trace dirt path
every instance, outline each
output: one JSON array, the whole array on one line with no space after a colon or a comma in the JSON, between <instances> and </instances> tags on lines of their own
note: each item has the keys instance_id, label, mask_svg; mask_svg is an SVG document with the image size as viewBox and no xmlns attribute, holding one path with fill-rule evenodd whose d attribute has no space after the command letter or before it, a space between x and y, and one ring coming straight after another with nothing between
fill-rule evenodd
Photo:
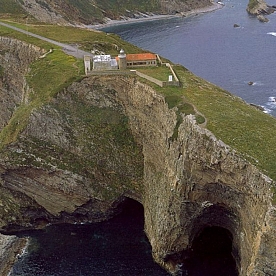
<instances>
[{"instance_id":1,"label":"dirt path","mask_svg":"<svg viewBox=\"0 0 276 276\"><path fill-rule=\"evenodd\" d=\"M35 37L42 40L58 46L61 47L66 54L71 55L77 58L83 58L84 55L92 55L88 52L86 52L68 44L58 42L54 40L38 35L30 32L13 26L6 23L0 22L0 26L1 25L14 30L25 34L30 36Z\"/></svg>"}]
</instances>

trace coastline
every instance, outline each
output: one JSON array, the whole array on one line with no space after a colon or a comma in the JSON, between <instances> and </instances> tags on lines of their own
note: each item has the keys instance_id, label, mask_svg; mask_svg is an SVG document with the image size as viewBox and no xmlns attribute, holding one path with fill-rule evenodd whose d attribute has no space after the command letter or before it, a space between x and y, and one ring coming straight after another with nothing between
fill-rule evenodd
<instances>
[{"instance_id":1,"label":"coastline","mask_svg":"<svg viewBox=\"0 0 276 276\"><path fill-rule=\"evenodd\" d=\"M15 236L8 236L0 234L0 275L3 276L7 276L9 275L12 268L18 257L23 251L25 248L27 244L27 239L25 238L19 238Z\"/></svg>"},{"instance_id":2,"label":"coastline","mask_svg":"<svg viewBox=\"0 0 276 276\"><path fill-rule=\"evenodd\" d=\"M111 20L111 19L107 22L102 24L90 25L85 26L90 29L98 30L109 27L120 25L131 24L136 23L140 23L148 21L152 21L164 19L170 19L180 17L188 17L194 15L210 12L220 9L224 7L224 5L213 1L212 5L201 8L194 9L189 11L174 15L169 14L161 15L148 15L147 17L135 18L128 18L124 20Z\"/></svg>"}]
</instances>

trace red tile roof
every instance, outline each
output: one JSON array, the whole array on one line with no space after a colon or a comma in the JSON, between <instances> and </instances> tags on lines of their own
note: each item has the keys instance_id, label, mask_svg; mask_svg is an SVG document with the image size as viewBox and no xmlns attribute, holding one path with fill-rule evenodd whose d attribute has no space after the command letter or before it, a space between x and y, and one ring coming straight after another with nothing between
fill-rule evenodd
<instances>
[{"instance_id":1,"label":"red tile roof","mask_svg":"<svg viewBox=\"0 0 276 276\"><path fill-rule=\"evenodd\" d=\"M148 53L140 53L138 54L127 54L126 57L127 61L139 61L152 60L156 60L156 54Z\"/></svg>"}]
</instances>

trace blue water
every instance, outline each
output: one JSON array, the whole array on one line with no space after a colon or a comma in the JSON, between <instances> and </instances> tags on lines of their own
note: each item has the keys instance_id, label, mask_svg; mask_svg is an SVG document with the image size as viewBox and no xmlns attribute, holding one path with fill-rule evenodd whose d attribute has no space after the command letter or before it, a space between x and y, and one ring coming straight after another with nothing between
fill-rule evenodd
<instances>
[{"instance_id":1,"label":"blue water","mask_svg":"<svg viewBox=\"0 0 276 276\"><path fill-rule=\"evenodd\" d=\"M43 230L21 233L21 235L31 237L26 253L21 256L11 272L10 276L96 276L100 275L107 276L163 276L170 275L153 261L151 253L151 247L147 238L144 232L144 222L143 209L142 205L130 200L121 214L110 220L105 222L91 224L75 225L66 224L58 225L52 225Z\"/></svg>"},{"instance_id":2,"label":"blue water","mask_svg":"<svg viewBox=\"0 0 276 276\"><path fill-rule=\"evenodd\" d=\"M227 0L223 9L213 12L185 18L179 18L112 27L104 30L116 33L126 40L143 48L159 54L169 59L175 63L179 63L203 78L224 88L248 102L263 106L267 112L276 117L276 105L273 100L276 95L276 57L275 53L276 41L276 14L269 15L270 23L261 23L255 18L247 14L246 7L248 0ZM153 261L151 255L151 247L143 231L143 209L135 213L128 212L107 222L88 225L53 225L43 230L23 233L31 237L27 253L22 256L14 267L10 276L85 276L99 275L134 276L142 275L149 276L169 275ZM203 276L202 272L196 272L192 275ZM233 28L234 24L239 24L240 28ZM247 85L250 81L254 82L253 86ZM269 3L276 5L275 1L270 0Z\"/></svg>"},{"instance_id":3,"label":"blue water","mask_svg":"<svg viewBox=\"0 0 276 276\"><path fill-rule=\"evenodd\" d=\"M253 103L264 107L266 111L276 117L276 103L272 100L276 95L276 13L268 16L270 23L262 23L255 17L248 15L246 8L248 0L226 0L224 8L213 12L197 15L186 18L179 18L167 20L163 20L127 25L116 26L103 29L108 32L117 33L124 39L144 49L149 50L169 59L173 62L181 64L197 75L221 87L242 98L249 103ZM272 5L276 5L276 0L265 1ZM234 24L238 24L240 28L234 28ZM254 84L251 86L247 84L252 81Z\"/></svg>"}]
</instances>

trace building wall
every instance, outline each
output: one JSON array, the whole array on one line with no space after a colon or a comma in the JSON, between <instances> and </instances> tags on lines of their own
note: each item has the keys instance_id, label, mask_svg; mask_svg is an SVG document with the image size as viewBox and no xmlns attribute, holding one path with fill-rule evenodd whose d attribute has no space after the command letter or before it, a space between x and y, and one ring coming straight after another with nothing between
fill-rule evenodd
<instances>
[{"instance_id":1,"label":"building wall","mask_svg":"<svg viewBox=\"0 0 276 276\"><path fill-rule=\"evenodd\" d=\"M134 67L138 66L136 67L143 66L156 66L157 64L156 60L142 60L140 61L127 61L127 66L129 67L133 67L136 66Z\"/></svg>"}]
</instances>

